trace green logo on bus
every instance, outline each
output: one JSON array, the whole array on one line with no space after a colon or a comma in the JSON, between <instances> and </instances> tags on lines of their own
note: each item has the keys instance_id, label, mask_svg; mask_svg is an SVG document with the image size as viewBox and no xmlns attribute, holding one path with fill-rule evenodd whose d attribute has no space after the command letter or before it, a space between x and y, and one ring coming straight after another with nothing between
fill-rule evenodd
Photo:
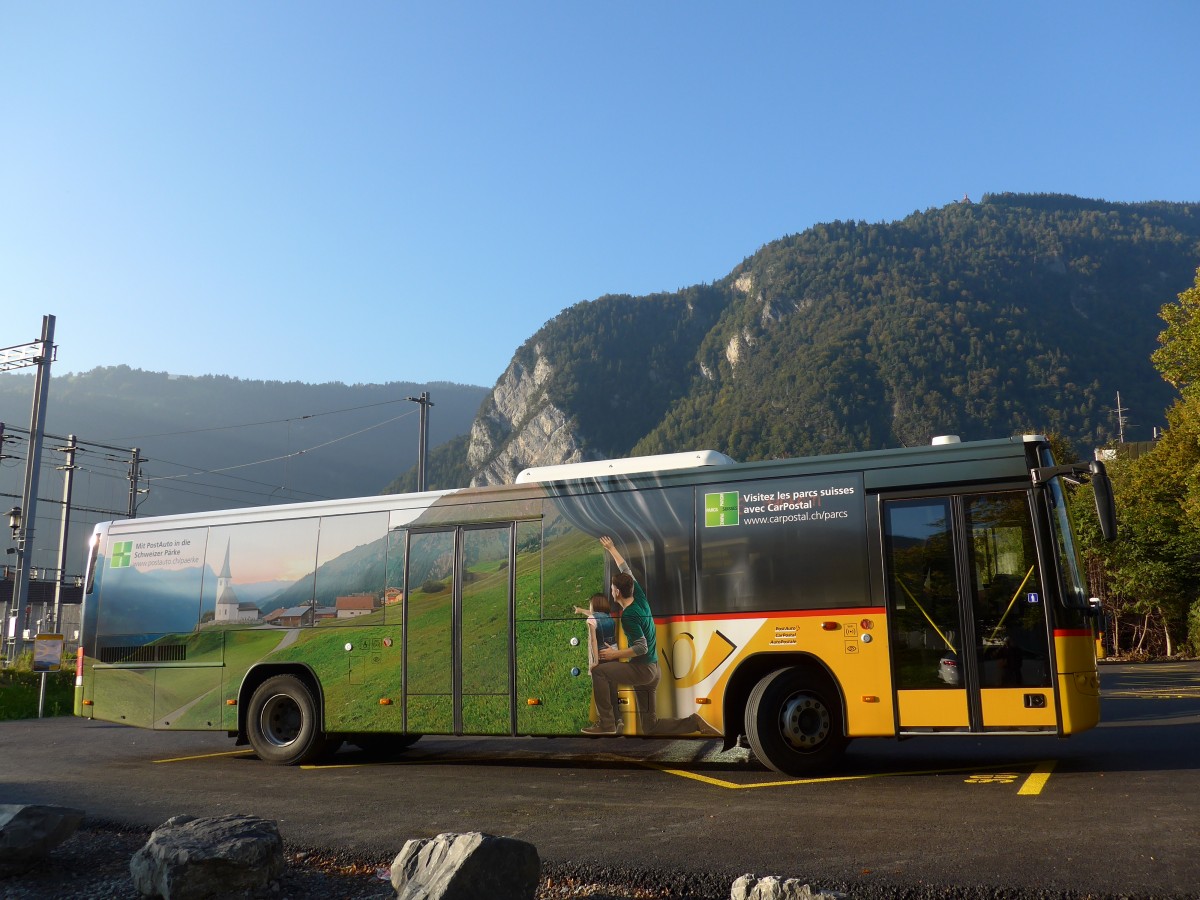
<instances>
[{"instance_id":1,"label":"green logo on bus","mask_svg":"<svg viewBox=\"0 0 1200 900\"><path fill-rule=\"evenodd\" d=\"M114 542L112 549L110 568L116 568L130 567L131 563L133 541L127 541L125 542Z\"/></svg>"},{"instance_id":2,"label":"green logo on bus","mask_svg":"<svg viewBox=\"0 0 1200 900\"><path fill-rule=\"evenodd\" d=\"M739 525L739 506L740 502L739 493L735 491L705 494L705 527L712 527Z\"/></svg>"}]
</instances>

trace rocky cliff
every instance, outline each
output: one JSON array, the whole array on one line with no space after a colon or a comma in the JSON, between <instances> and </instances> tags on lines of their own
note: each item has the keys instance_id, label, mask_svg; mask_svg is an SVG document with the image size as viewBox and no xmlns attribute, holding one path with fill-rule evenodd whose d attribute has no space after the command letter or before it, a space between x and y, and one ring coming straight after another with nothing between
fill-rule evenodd
<instances>
[{"instance_id":1,"label":"rocky cliff","mask_svg":"<svg viewBox=\"0 0 1200 900\"><path fill-rule=\"evenodd\" d=\"M534 344L532 366L528 366L519 357L514 359L484 403L471 428L467 464L472 473L471 486L510 483L521 470L533 465L578 462L585 458L583 449L572 428L571 417L551 402L545 389L554 374L554 369L544 355L540 344Z\"/></svg>"}]
</instances>

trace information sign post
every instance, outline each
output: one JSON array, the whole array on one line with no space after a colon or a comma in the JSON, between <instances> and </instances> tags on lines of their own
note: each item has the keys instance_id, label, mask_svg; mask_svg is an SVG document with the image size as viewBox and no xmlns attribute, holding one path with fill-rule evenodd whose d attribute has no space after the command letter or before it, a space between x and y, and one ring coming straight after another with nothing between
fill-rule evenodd
<instances>
[{"instance_id":1,"label":"information sign post","mask_svg":"<svg viewBox=\"0 0 1200 900\"><path fill-rule=\"evenodd\" d=\"M33 671L41 674L38 708L38 717L43 718L48 673L60 671L65 637L61 634L36 634L34 641Z\"/></svg>"}]
</instances>

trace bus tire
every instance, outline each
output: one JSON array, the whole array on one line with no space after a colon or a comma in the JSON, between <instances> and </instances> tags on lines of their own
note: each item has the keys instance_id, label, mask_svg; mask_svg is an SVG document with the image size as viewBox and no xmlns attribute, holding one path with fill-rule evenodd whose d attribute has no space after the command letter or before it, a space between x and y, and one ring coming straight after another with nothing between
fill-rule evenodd
<instances>
[{"instance_id":1,"label":"bus tire","mask_svg":"<svg viewBox=\"0 0 1200 900\"><path fill-rule=\"evenodd\" d=\"M253 693L248 712L246 725L248 738L260 760L275 765L296 765L311 762L329 751L331 743L321 729L317 704L309 688L299 679L291 675L278 675L265 680Z\"/></svg>"},{"instance_id":2,"label":"bus tire","mask_svg":"<svg viewBox=\"0 0 1200 900\"><path fill-rule=\"evenodd\" d=\"M800 669L787 668L773 671L757 683L749 696L745 713L745 731L754 755L766 766L784 775L799 776L813 774L828 768L840 757L847 743L843 726L840 698L832 686Z\"/></svg>"}]
</instances>

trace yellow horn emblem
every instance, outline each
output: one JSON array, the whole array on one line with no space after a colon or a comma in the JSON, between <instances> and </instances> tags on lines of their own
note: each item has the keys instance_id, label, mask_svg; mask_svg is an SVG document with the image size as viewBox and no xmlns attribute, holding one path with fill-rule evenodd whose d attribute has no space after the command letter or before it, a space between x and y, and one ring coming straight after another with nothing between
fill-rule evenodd
<instances>
[{"instance_id":1,"label":"yellow horn emblem","mask_svg":"<svg viewBox=\"0 0 1200 900\"><path fill-rule=\"evenodd\" d=\"M693 635L686 633L681 634L676 641L685 640L691 645L691 657L693 664L689 672L683 673L675 672L675 687L680 688L690 687L701 682L712 674L736 649L736 645L718 630L710 638L702 654L697 658ZM674 651L671 656L677 658Z\"/></svg>"}]
</instances>

